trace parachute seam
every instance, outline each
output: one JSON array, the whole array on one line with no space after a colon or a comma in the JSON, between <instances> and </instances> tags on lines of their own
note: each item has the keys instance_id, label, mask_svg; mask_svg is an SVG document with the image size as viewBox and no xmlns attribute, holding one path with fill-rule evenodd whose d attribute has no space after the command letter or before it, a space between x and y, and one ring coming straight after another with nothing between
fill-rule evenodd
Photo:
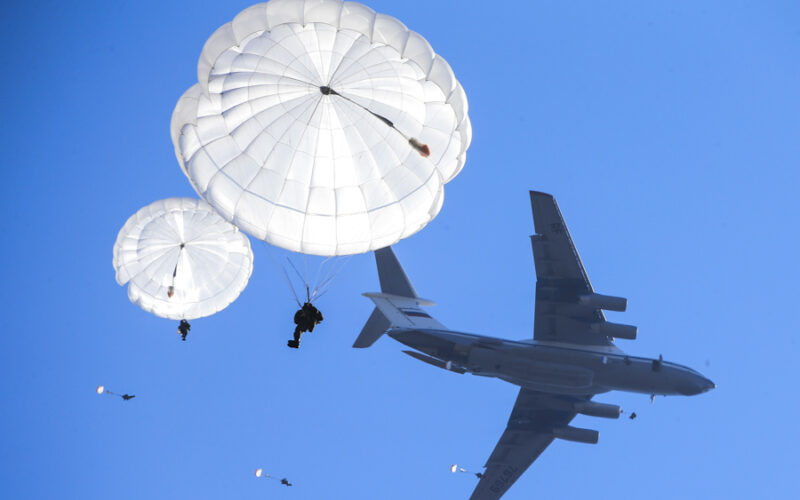
<instances>
[{"instance_id":1,"label":"parachute seam","mask_svg":"<svg viewBox=\"0 0 800 500\"><path fill-rule=\"evenodd\" d=\"M318 148L319 140L319 129L317 129L317 140L315 143L312 165L307 192L308 192L302 225L300 235L300 248L303 249L305 240L304 232L305 226L309 216L308 209L311 198L311 189L314 173L317 167L316 156L316 152ZM305 137L306 133L310 127L310 124L316 113L320 103L322 102L323 97L320 93L320 95L301 135L300 142ZM289 165L293 164L298 148L295 148Z\"/></svg>"},{"instance_id":2,"label":"parachute seam","mask_svg":"<svg viewBox=\"0 0 800 500\"><path fill-rule=\"evenodd\" d=\"M249 189L252 184L262 171L265 170L274 171L264 166L271 157L276 149L274 146L263 161L259 166L259 170L253 178L248 183L246 187L239 185L243 192L240 194L234 207L234 218L236 218L236 213L240 203L243 198L245 193L248 192L252 195L265 201L275 206L283 206L277 203L284 190L287 180L284 179L281 189L278 194L277 199L273 201L266 198L255 193L250 192ZM278 120L272 120L267 127L263 127L262 132L248 144L247 150L251 144L252 145L258 137L265 133L268 135L275 141L276 145L288 134L294 124L297 120L293 121L291 125L286 128L281 135L276 138L266 129ZM269 220L267 220L264 227L265 237L269 231L269 224L274 215L274 211L273 214L270 214ZM258 164L259 162L245 151L241 153L249 156ZM296 105L292 110L299 108L301 104ZM284 207L294 210L296 209L288 207ZM304 97L310 97L313 99L310 95ZM291 167L291 162L289 164Z\"/></svg>"},{"instance_id":3,"label":"parachute seam","mask_svg":"<svg viewBox=\"0 0 800 500\"><path fill-rule=\"evenodd\" d=\"M361 119L378 135L385 140L387 136L391 134L391 128L382 123L383 127L376 127L377 123L369 117L378 118L371 114L368 109L353 102L346 101L357 109L362 109L370 114ZM394 198L394 202L383 205L383 207L389 206L399 202L407 196L400 197L390 184L385 181L386 177L391 170L399 168L404 165L404 161L393 148L387 146L387 150L391 152L396 161L395 166L379 178L392 194ZM401 212L403 215L403 227L406 227L406 215L401 205ZM375 233L372 229L372 225L370 222L371 236L370 247L374 239ZM379 164L373 156L373 165ZM358 111L352 111L356 116L360 116ZM372 153L368 147L365 151L369 151L370 156L372 157ZM388 131L382 135L381 133L384 130ZM350 111L348 107L343 108ZM379 175L382 172L378 171ZM406 168L407 171L411 169ZM416 190L413 190L410 194Z\"/></svg>"},{"instance_id":4,"label":"parachute seam","mask_svg":"<svg viewBox=\"0 0 800 500\"><path fill-rule=\"evenodd\" d=\"M348 56L353 49L360 38L367 38L365 34L359 32L351 29L345 29L344 31L355 33L359 35L355 38L351 38L350 43L344 50L341 55L342 56L332 74L330 75L328 83L332 86L340 70L347 68L356 61L356 58L350 58L350 62L346 65L344 64ZM339 29L334 42L334 47L336 47L336 41L339 40L339 33L343 30Z\"/></svg>"},{"instance_id":5,"label":"parachute seam","mask_svg":"<svg viewBox=\"0 0 800 500\"><path fill-rule=\"evenodd\" d=\"M207 205L201 206L200 200L180 199L175 207L165 202L157 203L158 207L165 212L154 217L154 210L152 206L144 207L147 214L146 219L140 215L141 210L130 219L136 223L139 236L154 220L163 220L167 228L172 229L171 234L166 233L162 236L175 236L182 240L167 216L171 215L187 217L187 211L193 210L197 212L189 214L190 220L188 225L201 224L208 219L213 219L206 230L219 236L239 235L224 239L228 243L236 244L238 252L226 252L226 255L239 255L248 265L249 273L243 273L243 266L232 273L234 280L228 285L223 287L216 293L197 301L183 302L185 309L182 314L162 313L162 309L172 310L176 304L171 301L166 301L147 291L154 284L160 293L165 288L153 278L155 274L151 272L153 265L175 248L174 244L146 266L141 266L143 270L131 279L128 287L130 299L142 308L160 316L171 318L192 317L192 309L203 302L210 301L228 291L235 285L242 283L243 274L247 274L245 284L252 272L252 260L249 255L249 242L243 234L231 231L226 225L231 226ZM206 316L225 308L234 301L244 287L239 285L239 293L224 304L215 304L212 308L216 311L198 317ZM230 267L223 266L221 272L214 276L211 281L219 283L219 279ZM142 276L146 281L136 280L136 276ZM228 259L220 258L223 263ZM167 258L163 263L170 263ZM192 241L201 236L202 232ZM193 257L187 253L187 258Z\"/></svg>"}]
</instances>

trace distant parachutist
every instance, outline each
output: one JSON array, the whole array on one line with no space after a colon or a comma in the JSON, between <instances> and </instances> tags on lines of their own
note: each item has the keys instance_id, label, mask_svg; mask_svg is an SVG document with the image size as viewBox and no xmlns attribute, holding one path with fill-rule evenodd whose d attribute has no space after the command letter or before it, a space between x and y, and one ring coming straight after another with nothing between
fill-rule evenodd
<instances>
[{"instance_id":1,"label":"distant parachutist","mask_svg":"<svg viewBox=\"0 0 800 500\"><path fill-rule=\"evenodd\" d=\"M468 470L455 464L454 464L449 467L451 468L450 469L451 473L470 473ZM484 475L483 473L478 472L476 473L471 473L474 475L479 479L482 479Z\"/></svg>"},{"instance_id":2,"label":"distant parachutist","mask_svg":"<svg viewBox=\"0 0 800 500\"><path fill-rule=\"evenodd\" d=\"M303 305L294 315L294 322L296 325L294 332L294 339L288 341L287 345L292 348L299 348L301 335L305 332L313 332L314 327L318 324L323 321L323 317L320 311L309 302L307 300Z\"/></svg>"},{"instance_id":3,"label":"distant parachutist","mask_svg":"<svg viewBox=\"0 0 800 500\"><path fill-rule=\"evenodd\" d=\"M131 394L118 394L106 389L101 385L96 388L96 394L102 394L115 395L120 397L124 400L127 401L136 397L135 395Z\"/></svg>"},{"instance_id":4,"label":"distant parachutist","mask_svg":"<svg viewBox=\"0 0 800 500\"><path fill-rule=\"evenodd\" d=\"M190 324L184 319L182 319L177 329L177 333L182 336L182 341L185 341L188 334L191 328Z\"/></svg>"},{"instance_id":5,"label":"distant parachutist","mask_svg":"<svg viewBox=\"0 0 800 500\"><path fill-rule=\"evenodd\" d=\"M629 417L630 420L634 420L637 416L638 415L634 412L632 412Z\"/></svg>"},{"instance_id":6,"label":"distant parachutist","mask_svg":"<svg viewBox=\"0 0 800 500\"><path fill-rule=\"evenodd\" d=\"M255 471L255 476L258 478L264 478L277 480L277 478L275 478L269 474L264 473L262 468L257 468ZM281 484L287 486L293 486L293 484L289 482L287 478L283 478L279 480Z\"/></svg>"}]
</instances>

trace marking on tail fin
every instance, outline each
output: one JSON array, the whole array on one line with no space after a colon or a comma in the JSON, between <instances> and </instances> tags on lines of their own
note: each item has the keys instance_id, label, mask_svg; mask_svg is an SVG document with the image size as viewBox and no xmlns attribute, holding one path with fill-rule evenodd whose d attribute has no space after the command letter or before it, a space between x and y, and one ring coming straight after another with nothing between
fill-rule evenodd
<instances>
[{"instance_id":1,"label":"marking on tail fin","mask_svg":"<svg viewBox=\"0 0 800 500\"><path fill-rule=\"evenodd\" d=\"M408 316L412 316L428 318L432 318L431 316L424 312L420 310L416 309L404 308L399 308L401 309L399 310Z\"/></svg>"}]
</instances>

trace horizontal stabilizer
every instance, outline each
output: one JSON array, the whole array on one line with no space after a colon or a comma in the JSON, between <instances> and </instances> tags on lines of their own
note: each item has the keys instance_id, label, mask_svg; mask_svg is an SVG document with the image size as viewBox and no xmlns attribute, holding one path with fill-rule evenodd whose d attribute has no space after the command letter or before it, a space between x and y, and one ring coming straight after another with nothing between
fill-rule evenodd
<instances>
[{"instance_id":1,"label":"horizontal stabilizer","mask_svg":"<svg viewBox=\"0 0 800 500\"><path fill-rule=\"evenodd\" d=\"M440 323L419 307L421 306L432 305L435 303L424 299L401 296L383 293L364 293L363 295L369 298L374 302L376 306L387 319L392 327L396 327L416 329L447 329Z\"/></svg>"},{"instance_id":2,"label":"horizontal stabilizer","mask_svg":"<svg viewBox=\"0 0 800 500\"><path fill-rule=\"evenodd\" d=\"M443 369L461 374L466 373L465 369L461 367L450 364L440 360L414 351L405 350L401 351L408 355L414 358L429 364Z\"/></svg>"},{"instance_id":3,"label":"horizontal stabilizer","mask_svg":"<svg viewBox=\"0 0 800 500\"><path fill-rule=\"evenodd\" d=\"M435 305L430 301L419 298L411 283L390 246L374 251L382 293L363 293L375 303L376 307L353 345L356 348L365 348L370 346L383 334L388 330L396 327L418 329L446 329L443 325L433 318L419 306Z\"/></svg>"},{"instance_id":4,"label":"horizontal stabilizer","mask_svg":"<svg viewBox=\"0 0 800 500\"><path fill-rule=\"evenodd\" d=\"M378 308L375 308L353 345L354 348L365 348L369 347L391 326L389 320L381 312Z\"/></svg>"}]
</instances>

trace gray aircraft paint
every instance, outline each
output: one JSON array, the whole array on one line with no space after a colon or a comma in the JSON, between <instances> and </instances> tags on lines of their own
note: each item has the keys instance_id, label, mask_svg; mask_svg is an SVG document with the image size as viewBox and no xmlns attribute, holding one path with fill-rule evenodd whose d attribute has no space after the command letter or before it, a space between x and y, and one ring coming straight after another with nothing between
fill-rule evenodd
<instances>
[{"instance_id":1,"label":"gray aircraft paint","mask_svg":"<svg viewBox=\"0 0 800 500\"><path fill-rule=\"evenodd\" d=\"M354 344L358 348L368 347L384 334L417 351L402 351L416 359L455 373L497 378L518 386L520 390L506 429L488 460L483 474L470 500L498 500L555 438L593 444L598 442L598 431L571 427L567 424L578 414L617 419L622 411L618 406L590 401L594 395L616 390L654 395L696 395L713 389L715 384L691 368L662 360L627 355L614 344L614 336L635 340L637 327L607 322L602 310L625 311L627 299L595 293L555 200L548 194L530 191L536 233L531 239L537 277L533 340L515 341L450 330L420 308L434 303L419 297L390 247L375 252L382 293L364 293L377 305Z\"/></svg>"}]
</instances>

